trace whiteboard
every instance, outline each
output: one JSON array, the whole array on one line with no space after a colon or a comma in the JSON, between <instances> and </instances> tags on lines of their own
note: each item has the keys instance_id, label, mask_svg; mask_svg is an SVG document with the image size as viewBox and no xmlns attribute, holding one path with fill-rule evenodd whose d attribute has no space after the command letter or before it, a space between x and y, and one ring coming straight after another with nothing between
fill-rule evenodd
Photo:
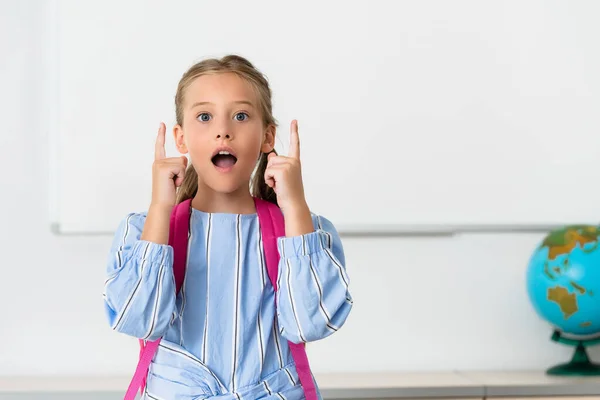
<instances>
[{"instance_id":1,"label":"whiteboard","mask_svg":"<svg viewBox=\"0 0 600 400\"><path fill-rule=\"evenodd\" d=\"M597 44L600 28L595 18L600 11L599 1L482 1L478 0L434 1L252 1L117 1L89 2L58 0L56 42L56 121L52 137L55 219L59 232L110 233L128 212L146 210L150 202L153 146L159 121L165 121L169 129L175 124L173 99L178 80L187 68L200 59L234 53L248 58L268 77L272 87L275 118L279 121L277 151L287 154L290 120L299 119L304 185L310 209L330 219L342 230L381 229L422 226L554 224L597 221L600 216L599 160L600 152L600 48ZM166 151L173 156L178 155L170 142Z\"/></svg>"}]
</instances>

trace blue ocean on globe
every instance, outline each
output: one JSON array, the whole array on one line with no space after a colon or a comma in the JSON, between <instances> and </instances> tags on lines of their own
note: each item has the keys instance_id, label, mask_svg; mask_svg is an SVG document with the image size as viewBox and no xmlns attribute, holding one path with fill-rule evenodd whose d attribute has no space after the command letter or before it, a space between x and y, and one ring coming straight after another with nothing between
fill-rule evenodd
<instances>
[{"instance_id":1,"label":"blue ocean on globe","mask_svg":"<svg viewBox=\"0 0 600 400\"><path fill-rule=\"evenodd\" d=\"M574 225L555 230L549 233L535 250L529 261L526 276L527 291L531 302L538 315L562 333L575 336L589 336L600 335L600 251L599 240L600 230L599 226L583 225Z\"/></svg>"}]
</instances>

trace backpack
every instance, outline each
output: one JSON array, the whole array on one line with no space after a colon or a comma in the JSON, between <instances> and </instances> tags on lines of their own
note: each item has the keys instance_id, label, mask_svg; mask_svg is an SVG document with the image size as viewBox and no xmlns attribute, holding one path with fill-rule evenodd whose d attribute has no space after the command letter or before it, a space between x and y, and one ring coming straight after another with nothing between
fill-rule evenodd
<instances>
[{"instance_id":1,"label":"backpack","mask_svg":"<svg viewBox=\"0 0 600 400\"><path fill-rule=\"evenodd\" d=\"M274 204L254 197L263 243L268 275L276 293L278 291L277 284L279 257L277 246L277 238L285 235L284 219L279 207ZM176 293L179 293L184 280L188 245L189 218L191 211L191 198L175 206L171 214L169 236L169 245L173 247L174 253L174 261L173 268L176 286ZM138 389L143 393L145 389L147 375L149 366L158 348L161 338L154 341L145 341L140 338L140 351L138 365L123 400L134 400ZM296 365L297 372L307 400L317 400L316 386L313 380L306 352L304 343L298 344L288 341L293 359Z\"/></svg>"}]
</instances>

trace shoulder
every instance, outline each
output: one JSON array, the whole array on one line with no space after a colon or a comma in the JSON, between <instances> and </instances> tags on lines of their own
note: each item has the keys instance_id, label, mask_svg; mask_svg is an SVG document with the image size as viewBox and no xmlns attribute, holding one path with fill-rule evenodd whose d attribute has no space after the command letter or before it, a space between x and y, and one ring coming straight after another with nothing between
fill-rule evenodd
<instances>
[{"instance_id":1,"label":"shoulder","mask_svg":"<svg viewBox=\"0 0 600 400\"><path fill-rule=\"evenodd\" d=\"M136 232L141 232L144 226L148 212L144 211L142 212L131 212L127 214L122 218L118 224L116 231L116 236L127 236L131 233Z\"/></svg>"},{"instance_id":2,"label":"shoulder","mask_svg":"<svg viewBox=\"0 0 600 400\"><path fill-rule=\"evenodd\" d=\"M337 229L332 221L326 217L317 213L311 212L311 214L315 231L313 234L319 237L323 248L332 250L336 258L343 264L345 263L345 256L342 241Z\"/></svg>"},{"instance_id":3,"label":"shoulder","mask_svg":"<svg viewBox=\"0 0 600 400\"><path fill-rule=\"evenodd\" d=\"M330 233L335 233L337 236L337 230L333 222L326 217L320 214L311 211L311 215L313 222L314 228L317 230L326 231Z\"/></svg>"},{"instance_id":4,"label":"shoulder","mask_svg":"<svg viewBox=\"0 0 600 400\"><path fill-rule=\"evenodd\" d=\"M147 215L147 211L144 211L140 212L131 212L125 215L122 219L120 223L122 225L143 225L146 219Z\"/></svg>"},{"instance_id":5,"label":"shoulder","mask_svg":"<svg viewBox=\"0 0 600 400\"><path fill-rule=\"evenodd\" d=\"M322 215L317 213L311 212L311 214L315 231L314 234L318 235L322 239L323 245L329 248L342 249L342 245L340 236L338 231L336 227L332 221L326 217Z\"/></svg>"}]
</instances>

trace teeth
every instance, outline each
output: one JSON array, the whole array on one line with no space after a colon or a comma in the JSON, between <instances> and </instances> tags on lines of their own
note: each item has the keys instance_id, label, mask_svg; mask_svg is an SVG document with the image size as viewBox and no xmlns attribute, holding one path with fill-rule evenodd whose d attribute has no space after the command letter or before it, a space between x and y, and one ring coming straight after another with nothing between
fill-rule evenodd
<instances>
[{"instance_id":1,"label":"teeth","mask_svg":"<svg viewBox=\"0 0 600 400\"><path fill-rule=\"evenodd\" d=\"M232 155L227 151L221 151L217 154L222 155Z\"/></svg>"}]
</instances>

